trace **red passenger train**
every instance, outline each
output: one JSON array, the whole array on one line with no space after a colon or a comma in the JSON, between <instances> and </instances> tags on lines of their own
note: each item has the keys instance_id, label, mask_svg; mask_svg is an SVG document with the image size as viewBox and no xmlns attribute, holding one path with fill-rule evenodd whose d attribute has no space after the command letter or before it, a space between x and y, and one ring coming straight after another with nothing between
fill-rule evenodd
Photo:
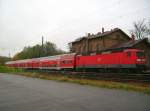
<instances>
[{"instance_id":1,"label":"red passenger train","mask_svg":"<svg viewBox=\"0 0 150 111\"><path fill-rule=\"evenodd\" d=\"M21 60L14 61L10 61L5 64L10 67L11 67L27 69L40 69L59 70L84 70L101 71L105 69L112 70L120 69L129 70L141 70L141 71L145 69L146 62L143 50L133 49L123 49L125 50L114 52L104 52L99 54L83 55L78 55L74 53L52 56L37 58Z\"/></svg>"}]
</instances>

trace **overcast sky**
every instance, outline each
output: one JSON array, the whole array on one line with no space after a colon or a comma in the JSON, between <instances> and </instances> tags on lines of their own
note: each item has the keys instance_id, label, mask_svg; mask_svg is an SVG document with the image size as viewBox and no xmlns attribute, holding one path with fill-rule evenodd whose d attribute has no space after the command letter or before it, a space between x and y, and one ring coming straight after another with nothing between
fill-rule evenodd
<instances>
[{"instance_id":1,"label":"overcast sky","mask_svg":"<svg viewBox=\"0 0 150 111\"><path fill-rule=\"evenodd\" d=\"M32 46L38 43L41 43L41 38L43 34L45 41L50 41L56 44L60 49L67 50L68 43L74 40L79 37L84 35L89 32L92 33L96 33L100 31L103 26L105 30L109 30L116 27L120 28L128 34L129 29L133 29L132 24L135 21L143 19L150 19L150 0L0 0L0 55L8 56L9 51L12 56L17 52L23 49L24 46Z\"/></svg>"}]
</instances>

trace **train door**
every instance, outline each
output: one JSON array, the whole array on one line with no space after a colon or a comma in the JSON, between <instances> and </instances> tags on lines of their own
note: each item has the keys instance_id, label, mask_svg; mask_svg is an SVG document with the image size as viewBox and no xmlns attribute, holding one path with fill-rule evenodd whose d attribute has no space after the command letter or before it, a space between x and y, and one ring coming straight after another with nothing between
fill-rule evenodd
<instances>
[{"instance_id":1,"label":"train door","mask_svg":"<svg viewBox=\"0 0 150 111\"><path fill-rule=\"evenodd\" d=\"M131 62L131 52L126 52L126 58L128 63L130 64Z\"/></svg>"},{"instance_id":2,"label":"train door","mask_svg":"<svg viewBox=\"0 0 150 111\"><path fill-rule=\"evenodd\" d=\"M62 69L60 67L61 62L60 64L61 60L59 59L57 60L55 61L57 61L56 64L57 70L58 70Z\"/></svg>"},{"instance_id":3,"label":"train door","mask_svg":"<svg viewBox=\"0 0 150 111\"><path fill-rule=\"evenodd\" d=\"M127 51L126 54L124 64L125 64L127 68L133 68L135 63L135 51Z\"/></svg>"}]
</instances>

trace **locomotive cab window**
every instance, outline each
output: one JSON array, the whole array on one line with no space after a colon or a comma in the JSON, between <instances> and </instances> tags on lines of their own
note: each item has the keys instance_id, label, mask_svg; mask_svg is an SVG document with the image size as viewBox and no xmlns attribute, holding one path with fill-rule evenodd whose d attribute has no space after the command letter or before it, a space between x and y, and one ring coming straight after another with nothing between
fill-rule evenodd
<instances>
[{"instance_id":1,"label":"locomotive cab window","mask_svg":"<svg viewBox=\"0 0 150 111\"><path fill-rule=\"evenodd\" d=\"M144 53L142 52L137 52L137 57L139 58L144 57Z\"/></svg>"}]
</instances>

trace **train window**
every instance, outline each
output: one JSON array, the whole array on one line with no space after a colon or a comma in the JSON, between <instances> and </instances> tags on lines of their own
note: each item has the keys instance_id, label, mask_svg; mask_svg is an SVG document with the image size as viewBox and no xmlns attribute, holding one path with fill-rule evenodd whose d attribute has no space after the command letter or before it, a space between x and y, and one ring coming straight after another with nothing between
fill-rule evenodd
<instances>
[{"instance_id":1,"label":"train window","mask_svg":"<svg viewBox=\"0 0 150 111\"><path fill-rule=\"evenodd\" d=\"M63 64L65 64L65 61L62 61Z\"/></svg>"},{"instance_id":2,"label":"train window","mask_svg":"<svg viewBox=\"0 0 150 111\"><path fill-rule=\"evenodd\" d=\"M68 64L68 62L69 61L65 60L61 62L64 64Z\"/></svg>"},{"instance_id":3,"label":"train window","mask_svg":"<svg viewBox=\"0 0 150 111\"><path fill-rule=\"evenodd\" d=\"M61 62L64 64L72 64L72 60L66 60Z\"/></svg>"},{"instance_id":4,"label":"train window","mask_svg":"<svg viewBox=\"0 0 150 111\"><path fill-rule=\"evenodd\" d=\"M127 52L127 57L131 57L131 52Z\"/></svg>"},{"instance_id":5,"label":"train window","mask_svg":"<svg viewBox=\"0 0 150 111\"><path fill-rule=\"evenodd\" d=\"M70 60L66 60L66 64L69 64L70 62Z\"/></svg>"},{"instance_id":6,"label":"train window","mask_svg":"<svg viewBox=\"0 0 150 111\"><path fill-rule=\"evenodd\" d=\"M72 64L72 61L70 61L70 64Z\"/></svg>"}]
</instances>

